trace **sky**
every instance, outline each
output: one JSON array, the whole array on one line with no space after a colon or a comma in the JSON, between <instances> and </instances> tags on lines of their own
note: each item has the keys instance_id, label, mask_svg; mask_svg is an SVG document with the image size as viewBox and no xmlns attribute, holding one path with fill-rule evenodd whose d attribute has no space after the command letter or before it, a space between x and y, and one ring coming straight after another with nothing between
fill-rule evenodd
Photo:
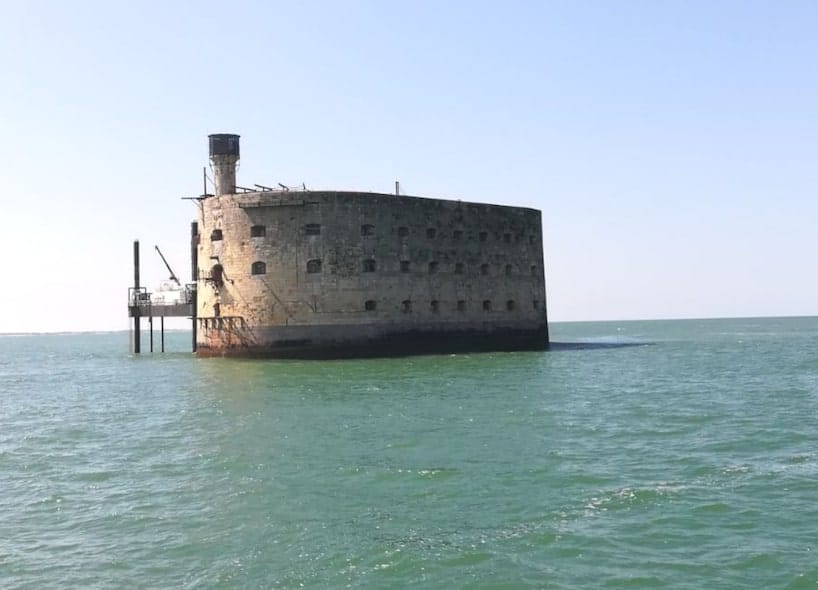
<instances>
[{"instance_id":1,"label":"sky","mask_svg":"<svg viewBox=\"0 0 818 590\"><path fill-rule=\"evenodd\" d=\"M158 244L181 279L189 280L189 229L197 205L181 197L200 195L209 133L241 134L240 185L306 184L308 188L393 192L396 179L406 194L538 208L542 210L549 320L572 321L798 315L818 314L818 3L787 1L518 1L152 2L0 2L0 236L5 280L0 293L0 333L127 329L127 288L133 283L132 242L141 240L143 284L155 285L168 274L152 247Z\"/></svg>"}]
</instances>

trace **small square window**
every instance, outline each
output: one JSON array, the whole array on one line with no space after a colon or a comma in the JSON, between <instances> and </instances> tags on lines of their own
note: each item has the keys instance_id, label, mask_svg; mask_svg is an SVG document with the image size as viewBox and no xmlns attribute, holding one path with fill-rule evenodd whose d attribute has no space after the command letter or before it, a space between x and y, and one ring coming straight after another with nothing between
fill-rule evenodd
<instances>
[{"instance_id":1,"label":"small square window","mask_svg":"<svg viewBox=\"0 0 818 590\"><path fill-rule=\"evenodd\" d=\"M427 238L432 239L436 237L436 229L434 228L428 228L426 231Z\"/></svg>"},{"instance_id":2,"label":"small square window","mask_svg":"<svg viewBox=\"0 0 818 590\"><path fill-rule=\"evenodd\" d=\"M210 238L212 242L219 241L223 239L222 229L214 229L211 233L211 238Z\"/></svg>"},{"instance_id":3,"label":"small square window","mask_svg":"<svg viewBox=\"0 0 818 590\"><path fill-rule=\"evenodd\" d=\"M487 241L488 235L488 233L484 231L479 233L479 241L483 242Z\"/></svg>"},{"instance_id":4,"label":"small square window","mask_svg":"<svg viewBox=\"0 0 818 590\"><path fill-rule=\"evenodd\" d=\"M266 263L262 261L258 261L251 264L251 275L261 275L266 274Z\"/></svg>"},{"instance_id":5,"label":"small square window","mask_svg":"<svg viewBox=\"0 0 818 590\"><path fill-rule=\"evenodd\" d=\"M402 260L401 262L400 260L400 271L404 273L406 273L410 272L410 261L406 260Z\"/></svg>"},{"instance_id":6,"label":"small square window","mask_svg":"<svg viewBox=\"0 0 818 590\"><path fill-rule=\"evenodd\" d=\"M376 269L376 263L374 259L367 259L363 261L363 272L374 272Z\"/></svg>"},{"instance_id":7,"label":"small square window","mask_svg":"<svg viewBox=\"0 0 818 590\"><path fill-rule=\"evenodd\" d=\"M251 231L250 233L251 237L262 237L266 236L266 227L262 225L255 225L251 227Z\"/></svg>"},{"instance_id":8,"label":"small square window","mask_svg":"<svg viewBox=\"0 0 818 590\"><path fill-rule=\"evenodd\" d=\"M408 227L402 226L398 228L398 236L401 237L406 237L409 235L409 231Z\"/></svg>"},{"instance_id":9,"label":"small square window","mask_svg":"<svg viewBox=\"0 0 818 590\"><path fill-rule=\"evenodd\" d=\"M305 231L306 235L321 235L321 225L317 223L311 223L305 225Z\"/></svg>"},{"instance_id":10,"label":"small square window","mask_svg":"<svg viewBox=\"0 0 818 590\"><path fill-rule=\"evenodd\" d=\"M377 306L377 305L376 301L372 300L366 300L364 306L366 311L375 311Z\"/></svg>"},{"instance_id":11,"label":"small square window","mask_svg":"<svg viewBox=\"0 0 818 590\"><path fill-rule=\"evenodd\" d=\"M482 309L487 312L491 311L492 307L492 305L490 300L484 300L482 303Z\"/></svg>"},{"instance_id":12,"label":"small square window","mask_svg":"<svg viewBox=\"0 0 818 590\"><path fill-rule=\"evenodd\" d=\"M507 311L513 311L516 309L516 305L515 301L511 300L506 301L506 307Z\"/></svg>"},{"instance_id":13,"label":"small square window","mask_svg":"<svg viewBox=\"0 0 818 590\"><path fill-rule=\"evenodd\" d=\"M361 236L373 236L375 232L375 230L374 225L369 224L365 224L361 226Z\"/></svg>"},{"instance_id":14,"label":"small square window","mask_svg":"<svg viewBox=\"0 0 818 590\"><path fill-rule=\"evenodd\" d=\"M320 259L312 259L307 261L307 267L306 265L307 273L311 274L316 273L320 273L321 271L322 264Z\"/></svg>"}]
</instances>

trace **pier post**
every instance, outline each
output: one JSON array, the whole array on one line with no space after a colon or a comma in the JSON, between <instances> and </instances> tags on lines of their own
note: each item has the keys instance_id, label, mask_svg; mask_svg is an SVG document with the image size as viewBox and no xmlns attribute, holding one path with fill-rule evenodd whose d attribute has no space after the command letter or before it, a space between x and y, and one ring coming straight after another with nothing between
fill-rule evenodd
<instances>
[{"instance_id":1,"label":"pier post","mask_svg":"<svg viewBox=\"0 0 818 590\"><path fill-rule=\"evenodd\" d=\"M160 332L161 348L161 352L164 353L165 352L164 341L164 316L160 316Z\"/></svg>"},{"instance_id":2,"label":"pier post","mask_svg":"<svg viewBox=\"0 0 818 590\"><path fill-rule=\"evenodd\" d=\"M195 286L192 298L192 312L191 316L192 324L192 352L195 353L197 349L197 310L198 288L198 223L194 221L191 224L191 280Z\"/></svg>"},{"instance_id":3,"label":"pier post","mask_svg":"<svg viewBox=\"0 0 818 590\"><path fill-rule=\"evenodd\" d=\"M134 307L134 354L140 354L141 350L141 333L139 301L140 275L139 246L139 241L135 239L133 246L134 272L134 288L133 295L135 299L132 303Z\"/></svg>"}]
</instances>

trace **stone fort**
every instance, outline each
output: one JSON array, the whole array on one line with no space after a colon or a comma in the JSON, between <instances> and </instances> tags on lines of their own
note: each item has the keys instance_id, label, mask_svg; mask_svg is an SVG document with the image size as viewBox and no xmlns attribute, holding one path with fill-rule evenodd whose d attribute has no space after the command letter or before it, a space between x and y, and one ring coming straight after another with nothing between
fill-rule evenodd
<instances>
[{"instance_id":1,"label":"stone fort","mask_svg":"<svg viewBox=\"0 0 818 590\"><path fill-rule=\"evenodd\" d=\"M193 224L193 268L197 281L195 350L199 356L321 357L378 356L443 352L545 349L548 338L541 213L535 209L378 193L258 187L250 190L236 186L236 165L240 155L238 134L210 135L210 159L214 174L215 194L200 196L198 221Z\"/></svg>"}]
</instances>

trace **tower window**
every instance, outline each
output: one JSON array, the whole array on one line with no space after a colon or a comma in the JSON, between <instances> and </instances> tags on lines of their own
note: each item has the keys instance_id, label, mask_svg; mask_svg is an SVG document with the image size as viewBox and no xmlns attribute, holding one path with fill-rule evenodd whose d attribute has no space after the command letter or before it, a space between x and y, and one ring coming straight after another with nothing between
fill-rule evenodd
<instances>
[{"instance_id":1,"label":"tower window","mask_svg":"<svg viewBox=\"0 0 818 590\"><path fill-rule=\"evenodd\" d=\"M305 235L321 235L321 224L315 223L310 223L305 225Z\"/></svg>"},{"instance_id":2,"label":"tower window","mask_svg":"<svg viewBox=\"0 0 818 590\"><path fill-rule=\"evenodd\" d=\"M503 238L503 239L505 243L510 243L511 241L511 234L509 233L504 233Z\"/></svg>"},{"instance_id":3,"label":"tower window","mask_svg":"<svg viewBox=\"0 0 818 590\"><path fill-rule=\"evenodd\" d=\"M514 300L510 300L506 301L506 310L509 311L513 311L516 309L516 305Z\"/></svg>"},{"instance_id":4,"label":"tower window","mask_svg":"<svg viewBox=\"0 0 818 590\"><path fill-rule=\"evenodd\" d=\"M266 236L266 226L262 225L252 225L250 231L250 237L262 237Z\"/></svg>"},{"instance_id":5,"label":"tower window","mask_svg":"<svg viewBox=\"0 0 818 590\"><path fill-rule=\"evenodd\" d=\"M480 271L481 275L488 275L489 273L489 264L482 264L480 267Z\"/></svg>"},{"instance_id":6,"label":"tower window","mask_svg":"<svg viewBox=\"0 0 818 590\"><path fill-rule=\"evenodd\" d=\"M401 304L401 309L403 313L410 313L412 310L412 304L411 300L403 300Z\"/></svg>"},{"instance_id":7,"label":"tower window","mask_svg":"<svg viewBox=\"0 0 818 590\"><path fill-rule=\"evenodd\" d=\"M490 300L484 300L482 303L482 307L483 311L490 312L492 309L492 304Z\"/></svg>"},{"instance_id":8,"label":"tower window","mask_svg":"<svg viewBox=\"0 0 818 590\"><path fill-rule=\"evenodd\" d=\"M505 275L511 275L512 273L512 266L511 264L507 264L504 269Z\"/></svg>"},{"instance_id":9,"label":"tower window","mask_svg":"<svg viewBox=\"0 0 818 590\"><path fill-rule=\"evenodd\" d=\"M434 228L429 228L426 230L426 234L427 238L432 239L436 237L436 229Z\"/></svg>"},{"instance_id":10,"label":"tower window","mask_svg":"<svg viewBox=\"0 0 818 590\"><path fill-rule=\"evenodd\" d=\"M429 274L434 274L438 272L439 267L439 263L436 261L431 261L428 266L428 270Z\"/></svg>"},{"instance_id":11,"label":"tower window","mask_svg":"<svg viewBox=\"0 0 818 590\"><path fill-rule=\"evenodd\" d=\"M432 313L439 313L440 307L440 302L437 300L432 300L430 303L430 309Z\"/></svg>"},{"instance_id":12,"label":"tower window","mask_svg":"<svg viewBox=\"0 0 818 590\"><path fill-rule=\"evenodd\" d=\"M479 241L484 242L487 240L488 234L488 233L484 231L479 233Z\"/></svg>"},{"instance_id":13,"label":"tower window","mask_svg":"<svg viewBox=\"0 0 818 590\"><path fill-rule=\"evenodd\" d=\"M463 274L464 270L464 264L461 262L457 262L455 265L454 273L457 274Z\"/></svg>"},{"instance_id":14,"label":"tower window","mask_svg":"<svg viewBox=\"0 0 818 590\"><path fill-rule=\"evenodd\" d=\"M313 274L314 273L320 273L322 266L322 261L319 259L312 259L307 261L307 273Z\"/></svg>"},{"instance_id":15,"label":"tower window","mask_svg":"<svg viewBox=\"0 0 818 590\"><path fill-rule=\"evenodd\" d=\"M453 238L456 240L462 240L464 234L463 230L455 230L453 233Z\"/></svg>"},{"instance_id":16,"label":"tower window","mask_svg":"<svg viewBox=\"0 0 818 590\"><path fill-rule=\"evenodd\" d=\"M220 241L223 239L222 229L214 229L211 233L211 242Z\"/></svg>"},{"instance_id":17,"label":"tower window","mask_svg":"<svg viewBox=\"0 0 818 590\"><path fill-rule=\"evenodd\" d=\"M464 312L466 309L466 301L464 300L458 300L457 303L457 311L460 312Z\"/></svg>"},{"instance_id":18,"label":"tower window","mask_svg":"<svg viewBox=\"0 0 818 590\"><path fill-rule=\"evenodd\" d=\"M364 307L366 311L375 311L377 306L377 305L375 300L369 300L365 301Z\"/></svg>"},{"instance_id":19,"label":"tower window","mask_svg":"<svg viewBox=\"0 0 818 590\"><path fill-rule=\"evenodd\" d=\"M406 237L409 235L409 231L408 227L402 226L398 228L398 236L401 237Z\"/></svg>"},{"instance_id":20,"label":"tower window","mask_svg":"<svg viewBox=\"0 0 818 590\"><path fill-rule=\"evenodd\" d=\"M261 275L266 274L266 263L262 261L257 261L252 263L251 268L251 275Z\"/></svg>"},{"instance_id":21,"label":"tower window","mask_svg":"<svg viewBox=\"0 0 818 590\"><path fill-rule=\"evenodd\" d=\"M375 229L374 225L369 224L365 224L361 226L361 236L370 236L374 235L375 231Z\"/></svg>"},{"instance_id":22,"label":"tower window","mask_svg":"<svg viewBox=\"0 0 818 590\"><path fill-rule=\"evenodd\" d=\"M363 272L374 272L376 269L376 263L374 259L365 259L363 262Z\"/></svg>"},{"instance_id":23,"label":"tower window","mask_svg":"<svg viewBox=\"0 0 818 590\"><path fill-rule=\"evenodd\" d=\"M406 273L410 272L410 261L406 260L401 260L400 263L400 271Z\"/></svg>"}]
</instances>

